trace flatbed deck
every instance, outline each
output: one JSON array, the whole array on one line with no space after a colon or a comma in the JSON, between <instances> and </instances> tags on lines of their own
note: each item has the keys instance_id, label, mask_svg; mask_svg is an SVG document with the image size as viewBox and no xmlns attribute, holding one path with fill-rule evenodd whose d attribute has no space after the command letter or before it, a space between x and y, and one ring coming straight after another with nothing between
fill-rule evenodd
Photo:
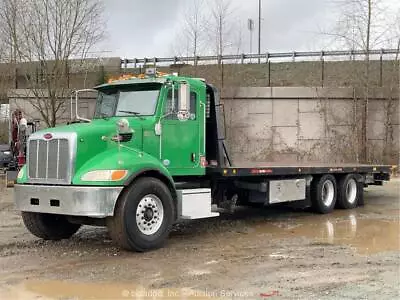
<instances>
[{"instance_id":1,"label":"flatbed deck","mask_svg":"<svg viewBox=\"0 0 400 300\"><path fill-rule=\"evenodd\" d=\"M207 167L207 174L219 174L226 177L245 176L260 176L258 175L269 176L298 175L300 174L307 175L344 173L375 174L391 174L391 166L387 165L376 165L356 164L358 163L350 164L348 163L340 164L310 163L303 163L287 164L272 162L265 162L247 163L249 162L242 163L238 162L233 166L221 168L219 167Z\"/></svg>"}]
</instances>

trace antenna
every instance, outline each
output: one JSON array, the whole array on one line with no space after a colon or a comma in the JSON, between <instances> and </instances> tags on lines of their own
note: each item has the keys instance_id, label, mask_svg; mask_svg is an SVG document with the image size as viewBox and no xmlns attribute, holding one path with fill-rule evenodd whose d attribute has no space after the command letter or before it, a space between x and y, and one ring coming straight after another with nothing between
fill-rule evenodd
<instances>
[{"instance_id":1,"label":"antenna","mask_svg":"<svg viewBox=\"0 0 400 300\"><path fill-rule=\"evenodd\" d=\"M258 62L260 65L261 61L260 59L261 49L261 0L259 0L258 7L258 56L259 54Z\"/></svg>"}]
</instances>

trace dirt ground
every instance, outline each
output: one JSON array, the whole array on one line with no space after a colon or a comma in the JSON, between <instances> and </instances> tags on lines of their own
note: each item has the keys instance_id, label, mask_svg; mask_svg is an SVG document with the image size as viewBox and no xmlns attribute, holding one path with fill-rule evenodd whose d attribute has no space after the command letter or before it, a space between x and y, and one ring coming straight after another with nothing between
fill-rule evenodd
<instances>
[{"instance_id":1,"label":"dirt ground","mask_svg":"<svg viewBox=\"0 0 400 300\"><path fill-rule=\"evenodd\" d=\"M148 253L130 253L114 247L104 228L84 227L71 239L55 242L36 239L25 230L18 213L13 209L11 189L0 193L0 299L159 299L164 298L193 299L214 298L257 299L400 299L400 249L399 230L400 180L396 179L382 187L369 187L366 191L366 205L353 210L337 210L331 215L318 215L283 207L271 209L241 209L233 215L176 225L165 247Z\"/></svg>"}]
</instances>

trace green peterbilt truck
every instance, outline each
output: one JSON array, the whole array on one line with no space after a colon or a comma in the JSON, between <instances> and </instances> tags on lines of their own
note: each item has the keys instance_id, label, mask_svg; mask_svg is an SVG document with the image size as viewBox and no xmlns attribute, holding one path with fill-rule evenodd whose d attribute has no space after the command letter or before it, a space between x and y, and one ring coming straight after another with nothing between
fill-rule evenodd
<instances>
[{"instance_id":1,"label":"green peterbilt truck","mask_svg":"<svg viewBox=\"0 0 400 300\"><path fill-rule=\"evenodd\" d=\"M26 165L19 172L14 194L16 206L21 211L24 224L31 233L40 238L54 240L69 238L84 224L108 227L111 237L119 246L129 250L144 251L160 247L166 239L173 224L181 220L215 217L222 211L232 211L236 206L247 205L263 207L285 202L297 207L310 207L319 213L330 213L335 207L347 209L363 204L363 188L369 184L381 184L390 178L390 167L354 164L332 165L318 164L281 165L273 163L239 165L231 161L225 143L218 90L201 79L182 77L175 75L150 74L146 76L128 77L95 87L97 94L95 114L92 120L81 119L76 108L76 118L82 121L68 125L39 131L29 136Z\"/></svg>"}]
</instances>

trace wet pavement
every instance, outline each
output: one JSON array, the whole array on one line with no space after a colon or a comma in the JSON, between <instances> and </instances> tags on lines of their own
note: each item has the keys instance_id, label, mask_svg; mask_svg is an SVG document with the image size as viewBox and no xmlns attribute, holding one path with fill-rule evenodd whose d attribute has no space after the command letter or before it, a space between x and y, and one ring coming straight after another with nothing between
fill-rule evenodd
<instances>
[{"instance_id":1,"label":"wet pavement","mask_svg":"<svg viewBox=\"0 0 400 300\"><path fill-rule=\"evenodd\" d=\"M286 207L277 207L270 209L240 209L233 215L225 215L219 218L194 221L176 225L165 248L146 253L132 253L120 250L113 245L104 228L84 227L71 239L56 242L39 240L28 234L22 225L18 212L14 211L11 201L12 190L0 195L0 299L183 299L224 298L247 299L296 299L300 298L337 299L392 299L400 297L400 232L399 228L400 200L400 180L396 179L383 187L369 187L365 193L366 206L351 210L336 210L330 215L319 215L304 211L295 211Z\"/></svg>"}]
</instances>

